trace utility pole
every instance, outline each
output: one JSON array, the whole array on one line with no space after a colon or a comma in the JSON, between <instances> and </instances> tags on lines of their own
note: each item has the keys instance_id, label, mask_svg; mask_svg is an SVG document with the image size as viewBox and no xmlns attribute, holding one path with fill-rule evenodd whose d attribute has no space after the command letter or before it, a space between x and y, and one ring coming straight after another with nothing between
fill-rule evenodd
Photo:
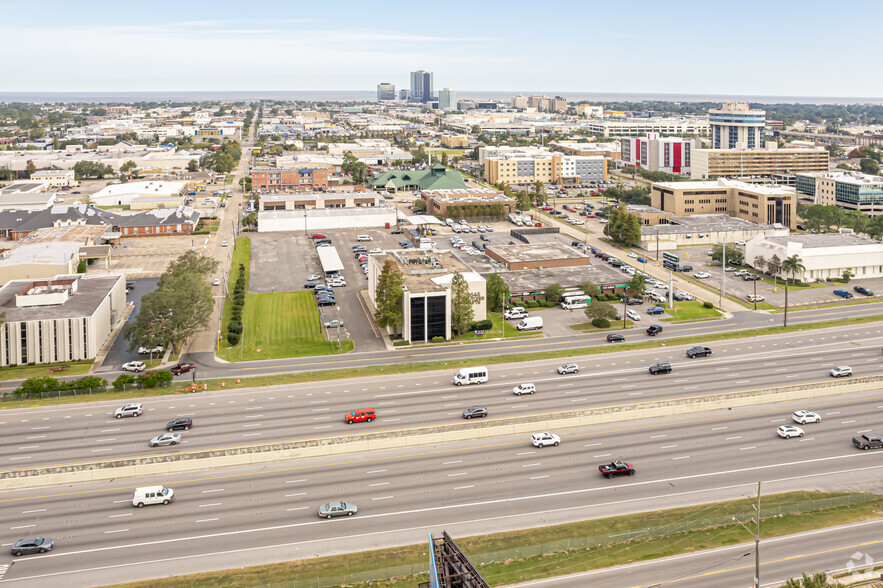
<instances>
[{"instance_id":1,"label":"utility pole","mask_svg":"<svg viewBox=\"0 0 883 588\"><path fill-rule=\"evenodd\" d=\"M761 488L761 482L758 482L757 499L757 503L755 507L756 513L752 522L755 522L755 529L753 533L741 520L732 515L732 520L739 523L743 528L754 536L755 544L755 573L752 586L755 588L760 588L760 557L759 553L760 539L760 510Z\"/></svg>"}]
</instances>

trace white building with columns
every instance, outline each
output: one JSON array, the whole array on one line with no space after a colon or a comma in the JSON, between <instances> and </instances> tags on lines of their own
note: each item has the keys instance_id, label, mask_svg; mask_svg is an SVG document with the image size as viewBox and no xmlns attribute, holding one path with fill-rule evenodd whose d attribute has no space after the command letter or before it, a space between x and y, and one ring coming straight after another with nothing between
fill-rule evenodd
<instances>
[{"instance_id":1,"label":"white building with columns","mask_svg":"<svg viewBox=\"0 0 883 588\"><path fill-rule=\"evenodd\" d=\"M746 242L744 257L747 263L752 264L754 259L759 256L769 261L775 254L781 261L796 254L806 270L793 276L802 282L813 282L842 277L844 271L849 270L857 279L883 277L883 242L849 234L808 234L766 237L760 235Z\"/></svg>"}]
</instances>

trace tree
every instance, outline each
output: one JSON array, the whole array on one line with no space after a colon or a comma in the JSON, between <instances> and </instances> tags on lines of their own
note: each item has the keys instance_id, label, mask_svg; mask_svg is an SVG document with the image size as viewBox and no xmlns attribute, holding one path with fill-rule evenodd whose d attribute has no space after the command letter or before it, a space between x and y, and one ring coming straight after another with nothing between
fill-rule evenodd
<instances>
[{"instance_id":1,"label":"tree","mask_svg":"<svg viewBox=\"0 0 883 588\"><path fill-rule=\"evenodd\" d=\"M258 218L256 212L252 212L244 216L242 220L242 224L249 227L256 227Z\"/></svg>"},{"instance_id":2,"label":"tree","mask_svg":"<svg viewBox=\"0 0 883 588\"><path fill-rule=\"evenodd\" d=\"M41 127L36 127L30 131L29 136L32 141L43 138L45 135L45 130Z\"/></svg>"},{"instance_id":3,"label":"tree","mask_svg":"<svg viewBox=\"0 0 883 588\"><path fill-rule=\"evenodd\" d=\"M743 262L743 256L744 254L742 248L733 244L727 244L726 249L726 259L728 263L732 263L735 265L741 265ZM712 260L715 261L722 262L723 254L723 245L719 243L715 243L712 249Z\"/></svg>"},{"instance_id":4,"label":"tree","mask_svg":"<svg viewBox=\"0 0 883 588\"><path fill-rule=\"evenodd\" d=\"M766 261L766 265L770 272L774 278L774 287L777 287L777 282L776 282L778 275L782 268L782 262L780 258L775 254L770 260Z\"/></svg>"},{"instance_id":5,"label":"tree","mask_svg":"<svg viewBox=\"0 0 883 588\"><path fill-rule=\"evenodd\" d=\"M798 579L788 579L784 585L784 588L839 588L843 587L840 583L828 580L827 574L820 572L809 576L806 573L802 574L802 578Z\"/></svg>"},{"instance_id":6,"label":"tree","mask_svg":"<svg viewBox=\"0 0 883 588\"><path fill-rule=\"evenodd\" d=\"M197 160L193 159L188 161L187 168L186 168L188 172L195 172L199 171L199 164Z\"/></svg>"},{"instance_id":7,"label":"tree","mask_svg":"<svg viewBox=\"0 0 883 588\"><path fill-rule=\"evenodd\" d=\"M453 330L459 335L464 333L468 329L469 325L473 320L474 314L468 283L465 280L460 272L455 272L452 279L450 287L451 293L451 321Z\"/></svg>"},{"instance_id":8,"label":"tree","mask_svg":"<svg viewBox=\"0 0 883 588\"><path fill-rule=\"evenodd\" d=\"M412 152L412 161L415 165L426 164L429 160L429 156L422 145L418 147L418 149Z\"/></svg>"},{"instance_id":9,"label":"tree","mask_svg":"<svg viewBox=\"0 0 883 588\"><path fill-rule=\"evenodd\" d=\"M516 203L516 207L519 211L523 211L531 209L531 200L530 196L527 192L522 190L516 193L515 197Z\"/></svg>"},{"instance_id":10,"label":"tree","mask_svg":"<svg viewBox=\"0 0 883 588\"><path fill-rule=\"evenodd\" d=\"M796 273L804 271L805 269L800 258L795 254L785 259L781 264L781 270L785 272L786 276L791 273L792 279ZM786 277L785 284L785 301L783 326L787 326L788 300L788 289L789 281Z\"/></svg>"},{"instance_id":11,"label":"tree","mask_svg":"<svg viewBox=\"0 0 883 588\"><path fill-rule=\"evenodd\" d=\"M488 277L486 285L487 304L489 309L496 312L503 309L504 301L508 300L509 294L509 288L499 273L495 272Z\"/></svg>"},{"instance_id":12,"label":"tree","mask_svg":"<svg viewBox=\"0 0 883 588\"><path fill-rule=\"evenodd\" d=\"M446 166L447 167L449 162L448 160L448 156L447 152L443 152L442 154L441 161L442 165Z\"/></svg>"},{"instance_id":13,"label":"tree","mask_svg":"<svg viewBox=\"0 0 883 588\"><path fill-rule=\"evenodd\" d=\"M191 250L186 252L171 263L161 276L156 289L142 297L141 306L135 321L125 326L124 335L130 342L130 351L138 346L153 347L159 345L168 346L174 351L189 338L204 328L211 314L214 303L209 279L219 265L217 261Z\"/></svg>"},{"instance_id":14,"label":"tree","mask_svg":"<svg viewBox=\"0 0 883 588\"><path fill-rule=\"evenodd\" d=\"M418 199L413 201L412 206L412 210L416 212L421 211L425 212L427 209L426 202L422 199Z\"/></svg>"},{"instance_id":15,"label":"tree","mask_svg":"<svg viewBox=\"0 0 883 588\"><path fill-rule=\"evenodd\" d=\"M607 302L593 299L587 306L584 313L590 322L599 319L611 320L615 318L616 315L616 311L613 305Z\"/></svg>"},{"instance_id":16,"label":"tree","mask_svg":"<svg viewBox=\"0 0 883 588\"><path fill-rule=\"evenodd\" d=\"M123 163L120 167L120 179L124 182L130 180L131 173L137 168L137 164L134 161L130 160Z\"/></svg>"},{"instance_id":17,"label":"tree","mask_svg":"<svg viewBox=\"0 0 883 588\"><path fill-rule=\"evenodd\" d=\"M76 163L74 167L75 174L78 179L84 177L95 177L100 179L107 175L113 174L113 168L109 165L105 165L92 161L84 160Z\"/></svg>"},{"instance_id":18,"label":"tree","mask_svg":"<svg viewBox=\"0 0 883 588\"><path fill-rule=\"evenodd\" d=\"M597 297L600 291L597 285L588 280L587 279L579 284L580 290L588 296L592 297L593 301Z\"/></svg>"},{"instance_id":19,"label":"tree","mask_svg":"<svg viewBox=\"0 0 883 588\"><path fill-rule=\"evenodd\" d=\"M878 162L871 158L862 158L859 163L860 165L860 171L865 174L878 175L880 171L880 167Z\"/></svg>"},{"instance_id":20,"label":"tree","mask_svg":"<svg viewBox=\"0 0 883 588\"><path fill-rule=\"evenodd\" d=\"M37 168L33 161L34 160L28 160L26 164L26 170L28 174L29 177L37 171Z\"/></svg>"},{"instance_id":21,"label":"tree","mask_svg":"<svg viewBox=\"0 0 883 588\"><path fill-rule=\"evenodd\" d=\"M851 268L846 268L842 273L842 277L844 281L848 283L855 275Z\"/></svg>"},{"instance_id":22,"label":"tree","mask_svg":"<svg viewBox=\"0 0 883 588\"><path fill-rule=\"evenodd\" d=\"M531 200L535 206L540 206L546 202L547 202L547 197L543 183L537 179L533 186L533 191L531 195Z\"/></svg>"},{"instance_id":23,"label":"tree","mask_svg":"<svg viewBox=\"0 0 883 588\"><path fill-rule=\"evenodd\" d=\"M641 221L634 215L628 213L625 203L620 203L619 207L614 209L608 216L609 222L605 225L604 234L608 236L616 242L632 245L639 244L641 235Z\"/></svg>"},{"instance_id":24,"label":"tree","mask_svg":"<svg viewBox=\"0 0 883 588\"><path fill-rule=\"evenodd\" d=\"M379 276L375 297L375 319L380 327L397 327L401 324L403 317L401 302L403 294L402 289L404 282L404 276L395 261L387 258Z\"/></svg>"},{"instance_id":25,"label":"tree","mask_svg":"<svg viewBox=\"0 0 883 588\"><path fill-rule=\"evenodd\" d=\"M556 282L549 285L545 290L546 299L551 301L556 302L560 299L563 294L564 290L563 286L559 283Z\"/></svg>"}]
</instances>

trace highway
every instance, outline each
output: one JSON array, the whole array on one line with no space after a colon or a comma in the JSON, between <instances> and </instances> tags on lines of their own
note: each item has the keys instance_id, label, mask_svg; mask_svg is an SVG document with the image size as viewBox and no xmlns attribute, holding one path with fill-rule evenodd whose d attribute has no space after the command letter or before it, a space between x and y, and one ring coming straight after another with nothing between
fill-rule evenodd
<instances>
[{"instance_id":1,"label":"highway","mask_svg":"<svg viewBox=\"0 0 883 588\"><path fill-rule=\"evenodd\" d=\"M107 402L8 410L0 413L7 443L0 450L0 470L35 466L200 450L286 440L343 435L356 431L380 431L462 421L462 410L475 404L488 406L489 418L531 414L725 391L827 380L830 367L847 364L860 376L880 373L883 327L878 323L713 343L711 357L691 359L685 358L686 345L592 355L576 359L582 368L578 374L558 375L556 369L563 360L547 360L490 367L490 383L458 387L451 384L453 370L261 388L145 398L143 416L115 419L112 412L125 402ZM164 432L165 424L179 416L193 417L194 428L181 432L183 441L178 445L150 449L148 440ZM345 413L360 406L377 409L377 421L350 425L342 421ZM536 395L514 396L511 389L521 382L533 382L537 387ZM672 374L652 376L647 367L661 361L672 363Z\"/></svg>"},{"instance_id":2,"label":"highway","mask_svg":"<svg viewBox=\"0 0 883 588\"><path fill-rule=\"evenodd\" d=\"M755 571L753 540L741 544L600 570L516 584L520 588L582 588L588 585L599 585L612 588L706 588L710 586L725 586L733 588L751 588ZM883 540L878 539L883 531L883 518L770 539L761 539L761 587L780 586L789 578L799 578L803 572L856 573L867 565L865 555L878 564L883 558ZM839 580L848 584L851 580L851 575Z\"/></svg>"},{"instance_id":3,"label":"highway","mask_svg":"<svg viewBox=\"0 0 883 588\"><path fill-rule=\"evenodd\" d=\"M760 479L766 494L798 489L883 491L883 452L856 451L848 440L859 431L872 431L879 425L883 396L880 392L819 399L806 406L777 405L557 431L563 438L561 447L533 448L527 435L464 442L411 450L368 453L167 477L131 480L2 493L0 502L4 547L24 535L43 535L56 539L56 549L49 554L21 557L5 571L1 582L30 586L57 586L62 577L66 586L84 586L424 542L428 531L445 530L458 537L752 496ZM134 486L162 483L175 489L177 499L171 505L135 509L130 505ZM781 440L774 432L798 407L820 412L823 422L804 426L808 434L802 439ZM326 521L317 518L316 507L330 500L355 501L360 507L356 517ZM618 457L636 465L637 476L610 480L600 477L597 466Z\"/></svg>"}]
</instances>

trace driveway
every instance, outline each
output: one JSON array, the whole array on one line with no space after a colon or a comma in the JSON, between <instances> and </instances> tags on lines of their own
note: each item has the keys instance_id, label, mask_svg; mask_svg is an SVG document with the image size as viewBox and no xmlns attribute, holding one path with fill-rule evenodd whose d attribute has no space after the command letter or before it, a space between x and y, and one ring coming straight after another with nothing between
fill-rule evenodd
<instances>
[{"instance_id":1,"label":"driveway","mask_svg":"<svg viewBox=\"0 0 883 588\"><path fill-rule=\"evenodd\" d=\"M140 358L135 351L128 352L129 341L123 335L122 330L112 344L102 364L99 373L119 371L122 364ZM141 299L143 295L156 289L158 282L158 278L142 278L144 279L127 280L135 283L135 288L127 293L127 302L134 303L135 307L128 317L126 325L132 324L136 320L137 314L140 310Z\"/></svg>"}]
</instances>

